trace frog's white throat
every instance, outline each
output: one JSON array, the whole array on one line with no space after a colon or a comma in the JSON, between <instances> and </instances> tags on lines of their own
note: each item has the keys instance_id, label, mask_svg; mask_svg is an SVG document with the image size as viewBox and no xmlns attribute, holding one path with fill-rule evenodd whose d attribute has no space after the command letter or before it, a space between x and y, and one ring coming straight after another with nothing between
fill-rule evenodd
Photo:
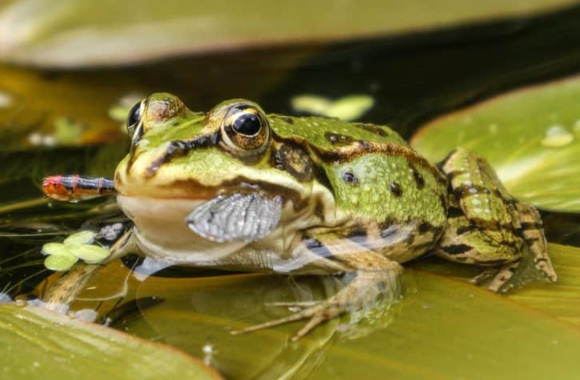
<instances>
[{"instance_id":1,"label":"frog's white throat","mask_svg":"<svg viewBox=\"0 0 580 380\"><path fill-rule=\"evenodd\" d=\"M116 200L122 210L135 224L135 231L133 235L133 242L143 254L156 260L178 263L195 262L201 264L205 262L212 262L239 250L248 243L241 242L217 243L202 237L192 231L185 222L190 212L207 201L191 199L163 199L147 197L126 196L118 195Z\"/></svg>"}]
</instances>

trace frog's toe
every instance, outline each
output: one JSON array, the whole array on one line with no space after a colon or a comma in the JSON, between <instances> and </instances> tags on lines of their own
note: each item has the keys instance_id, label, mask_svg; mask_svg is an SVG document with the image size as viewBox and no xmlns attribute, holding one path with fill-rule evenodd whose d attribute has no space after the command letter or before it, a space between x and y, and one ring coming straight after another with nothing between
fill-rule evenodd
<instances>
[{"instance_id":1,"label":"frog's toe","mask_svg":"<svg viewBox=\"0 0 580 380\"><path fill-rule=\"evenodd\" d=\"M277 326L296 321L306 319L310 320L291 338L291 342L295 342L307 334L319 325L340 315L341 313L341 308L337 305L331 302L323 302L293 314L287 317L282 318L249 327L239 330L231 331L232 336L256 331Z\"/></svg>"}]
</instances>

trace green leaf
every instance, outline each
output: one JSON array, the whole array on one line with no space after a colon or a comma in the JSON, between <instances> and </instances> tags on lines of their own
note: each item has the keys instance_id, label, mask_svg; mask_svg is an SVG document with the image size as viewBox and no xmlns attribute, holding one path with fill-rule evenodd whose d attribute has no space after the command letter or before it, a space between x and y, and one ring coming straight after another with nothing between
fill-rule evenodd
<instances>
[{"instance_id":1,"label":"green leaf","mask_svg":"<svg viewBox=\"0 0 580 380\"><path fill-rule=\"evenodd\" d=\"M408 265L404 275L406 290L403 299L382 313L370 313L370 323L352 326L357 313L322 325L304 339L295 344L289 344L289 338L303 325L303 321L249 334L232 337L229 331L291 314L287 309L275 307L270 303L284 301L306 301L330 296L337 289L337 279L330 276L299 277L289 280L284 276L236 275L207 278L172 278L150 277L141 283L131 280L129 292L140 300L164 300L151 308L141 307L141 318L123 318L117 326L139 336L156 338L194 355L199 355L221 369L229 379L269 379L286 374L303 375L313 371L309 379L327 379L338 373L344 380L357 378L411 380L448 380L462 378L472 380L509 380L513 379L540 380L569 380L577 374L575 355L580 349L580 329L546 313L511 300L509 296L500 296L453 278L417 270ZM533 286L545 295L541 302L546 302L553 296L552 306L557 306L559 292L569 287L565 281L557 284L539 284ZM573 264L568 259L579 252L578 248L563 254L568 247L558 247L551 252L559 269ZM118 279L126 278L126 272L113 275L105 269L95 281L104 285L103 294L109 293ZM445 261L440 267L454 274L459 266ZM347 335L342 332L355 328L354 332ZM580 271L576 266L569 274ZM474 266L462 267L478 271Z\"/></svg>"},{"instance_id":2,"label":"green leaf","mask_svg":"<svg viewBox=\"0 0 580 380\"><path fill-rule=\"evenodd\" d=\"M292 98L291 101L291 105L295 112L305 113L317 115L324 115L333 103L330 99L321 96L311 95L300 95Z\"/></svg>"},{"instance_id":3,"label":"green leaf","mask_svg":"<svg viewBox=\"0 0 580 380\"><path fill-rule=\"evenodd\" d=\"M475 151L488 159L510 192L522 200L546 209L570 212L580 212L580 166L577 161L580 156L580 115L578 111L578 100L580 96L580 76L566 80L513 92L437 119L423 127L411 141L412 146L432 161L439 161L455 148L461 146Z\"/></svg>"},{"instance_id":4,"label":"green leaf","mask_svg":"<svg viewBox=\"0 0 580 380\"><path fill-rule=\"evenodd\" d=\"M490 19L503 19L507 17L520 17L533 13L552 10L573 4L573 0L526 0L525 6L517 2L501 1L468 2L457 0L431 0L427 5L401 0L318 1L300 0L289 2L273 2L268 0L203 2L174 0L159 1L155 0L100 0L98 9L94 9L94 0L19 0L6 2L0 6L0 25L6 25L0 32L0 56L4 60L42 66L89 66L118 63L128 63L182 53L200 53L252 46L277 45L299 42L314 42L321 43L373 36L384 36L432 29Z\"/></svg>"},{"instance_id":5,"label":"green leaf","mask_svg":"<svg viewBox=\"0 0 580 380\"><path fill-rule=\"evenodd\" d=\"M529 306L555 317L560 320L580 326L580 248L555 244L550 244L549 248L555 270L558 275L558 283L553 286L546 286L539 284L530 284L516 291L508 293L509 298L518 302Z\"/></svg>"},{"instance_id":6,"label":"green leaf","mask_svg":"<svg viewBox=\"0 0 580 380\"><path fill-rule=\"evenodd\" d=\"M128 380L132 379L171 380L175 379L190 380L211 380L222 379L216 372L202 363L176 350L162 344L145 341L109 328L72 319L47 310L31 306L21 307L12 303L0 305L0 340L3 348L0 358L0 367L3 371L2 378L13 380L29 380L46 379L75 380L87 378L94 380Z\"/></svg>"},{"instance_id":7,"label":"green leaf","mask_svg":"<svg viewBox=\"0 0 580 380\"><path fill-rule=\"evenodd\" d=\"M374 100L371 96L365 95L351 95L339 99L334 102L325 113L325 116L332 117L347 121L352 121L358 119L374 105Z\"/></svg>"},{"instance_id":8,"label":"green leaf","mask_svg":"<svg viewBox=\"0 0 580 380\"><path fill-rule=\"evenodd\" d=\"M374 100L371 96L365 95L352 95L343 97L335 101L320 96L312 95L300 95L291 99L291 104L295 112L297 112L336 118L347 121L352 121L358 119L374 105Z\"/></svg>"},{"instance_id":9,"label":"green leaf","mask_svg":"<svg viewBox=\"0 0 580 380\"><path fill-rule=\"evenodd\" d=\"M71 247L72 254L81 259L87 263L91 264L95 264L100 262L110 256L111 252L107 249L103 248L99 246L91 245L80 245Z\"/></svg>"},{"instance_id":10,"label":"green leaf","mask_svg":"<svg viewBox=\"0 0 580 380\"><path fill-rule=\"evenodd\" d=\"M85 230L71 235L62 242L66 245L81 245L90 244L94 241L95 235L96 234L92 231Z\"/></svg>"},{"instance_id":11,"label":"green leaf","mask_svg":"<svg viewBox=\"0 0 580 380\"><path fill-rule=\"evenodd\" d=\"M69 247L61 243L48 243L43 245L42 249L42 253L46 255L63 256L71 256L72 254L70 251Z\"/></svg>"},{"instance_id":12,"label":"green leaf","mask_svg":"<svg viewBox=\"0 0 580 380\"><path fill-rule=\"evenodd\" d=\"M50 255L45 259L44 264L46 268L55 271L67 271L78 261L77 257L71 254L60 254L56 255Z\"/></svg>"}]
</instances>

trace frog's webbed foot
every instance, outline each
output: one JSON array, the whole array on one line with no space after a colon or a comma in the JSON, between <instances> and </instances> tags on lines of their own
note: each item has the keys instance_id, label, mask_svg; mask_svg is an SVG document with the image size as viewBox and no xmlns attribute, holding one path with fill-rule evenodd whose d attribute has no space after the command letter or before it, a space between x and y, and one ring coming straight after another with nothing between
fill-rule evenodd
<instances>
[{"instance_id":1,"label":"frog's webbed foot","mask_svg":"<svg viewBox=\"0 0 580 380\"><path fill-rule=\"evenodd\" d=\"M479 274L469 281L471 283L479 286L487 283L487 289L495 293L500 292L509 281L511 280L520 264L520 261L516 261L500 267L492 267L486 268Z\"/></svg>"}]
</instances>

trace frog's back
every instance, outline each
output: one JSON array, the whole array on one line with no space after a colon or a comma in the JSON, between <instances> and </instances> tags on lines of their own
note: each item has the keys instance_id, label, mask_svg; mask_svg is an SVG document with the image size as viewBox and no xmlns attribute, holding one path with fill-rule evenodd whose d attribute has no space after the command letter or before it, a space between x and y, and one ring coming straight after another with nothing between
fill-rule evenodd
<instances>
[{"instance_id":1,"label":"frog's back","mask_svg":"<svg viewBox=\"0 0 580 380\"><path fill-rule=\"evenodd\" d=\"M416 152L394 131L387 127L366 123L347 123L336 120L315 117L307 118L295 118L276 116L272 119L272 127L278 138L305 146L324 177L320 181L326 181L334 196L337 208L349 217L352 233L375 234L385 244L385 240L404 239L409 241L399 247L401 251L420 243L426 247L435 242L446 224L447 203L446 180L440 171ZM411 249L416 253L422 249Z\"/></svg>"},{"instance_id":2,"label":"frog's back","mask_svg":"<svg viewBox=\"0 0 580 380\"><path fill-rule=\"evenodd\" d=\"M391 143L407 147L408 145L400 136L399 134L387 127L368 123L350 123L335 119L320 117L292 117L273 114L268 116L273 130L279 137L291 139L304 139L308 144L316 147L322 149L332 150L349 145L357 141L364 141L378 143Z\"/></svg>"}]
</instances>

